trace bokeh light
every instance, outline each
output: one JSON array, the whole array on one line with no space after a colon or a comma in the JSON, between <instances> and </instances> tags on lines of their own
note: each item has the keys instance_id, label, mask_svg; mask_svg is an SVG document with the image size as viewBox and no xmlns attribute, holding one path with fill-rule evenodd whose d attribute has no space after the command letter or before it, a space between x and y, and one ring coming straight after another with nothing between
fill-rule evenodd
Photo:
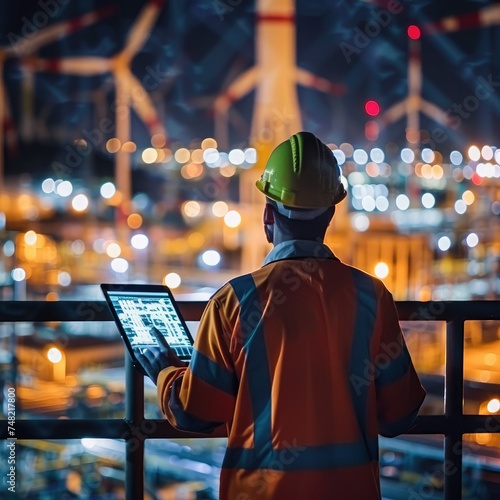
<instances>
[{"instance_id":1,"label":"bokeh light","mask_svg":"<svg viewBox=\"0 0 500 500\"><path fill-rule=\"evenodd\" d=\"M72 202L72 206L74 210L80 212L80 211L84 211L88 208L89 204L89 200L87 196L83 194L78 194L73 198Z\"/></svg>"},{"instance_id":2,"label":"bokeh light","mask_svg":"<svg viewBox=\"0 0 500 500\"><path fill-rule=\"evenodd\" d=\"M127 218L127 223L130 228L134 229L138 229L142 225L143 221L142 217L140 214L136 213L131 213Z\"/></svg>"},{"instance_id":3,"label":"bokeh light","mask_svg":"<svg viewBox=\"0 0 500 500\"><path fill-rule=\"evenodd\" d=\"M217 217L224 217L228 211L229 209L228 204L223 201L216 201L212 206L212 213Z\"/></svg>"},{"instance_id":4,"label":"bokeh light","mask_svg":"<svg viewBox=\"0 0 500 500\"><path fill-rule=\"evenodd\" d=\"M133 248L140 250L147 248L148 244L149 244L149 240L147 236L143 234L136 234L132 236L131 240L131 244Z\"/></svg>"},{"instance_id":5,"label":"bokeh light","mask_svg":"<svg viewBox=\"0 0 500 500\"><path fill-rule=\"evenodd\" d=\"M168 287L172 289L178 288L181 284L182 281L180 275L174 272L171 272L166 275L163 280L164 284Z\"/></svg>"},{"instance_id":6,"label":"bokeh light","mask_svg":"<svg viewBox=\"0 0 500 500\"><path fill-rule=\"evenodd\" d=\"M407 30L408 37L413 40L417 40L419 39L421 35L421 31L419 27L415 25L410 25Z\"/></svg>"},{"instance_id":7,"label":"bokeh light","mask_svg":"<svg viewBox=\"0 0 500 500\"><path fill-rule=\"evenodd\" d=\"M193 218L199 216L201 212L201 208L200 204L196 201L191 200L193 201L188 201L183 204L182 209L183 213L188 217Z\"/></svg>"},{"instance_id":8,"label":"bokeh light","mask_svg":"<svg viewBox=\"0 0 500 500\"><path fill-rule=\"evenodd\" d=\"M107 182L102 185L100 189L100 193L103 198L108 199L112 198L115 194L116 193L116 189L115 185L111 182Z\"/></svg>"},{"instance_id":9,"label":"bokeh light","mask_svg":"<svg viewBox=\"0 0 500 500\"><path fill-rule=\"evenodd\" d=\"M472 248L478 245L479 241L478 235L476 233L472 232L466 238L466 242L469 247Z\"/></svg>"},{"instance_id":10,"label":"bokeh light","mask_svg":"<svg viewBox=\"0 0 500 500\"><path fill-rule=\"evenodd\" d=\"M225 224L229 227L234 228L239 226L241 222L241 216L239 212L235 210L230 210L232 211L229 211L225 214L224 219Z\"/></svg>"},{"instance_id":11,"label":"bokeh light","mask_svg":"<svg viewBox=\"0 0 500 500\"><path fill-rule=\"evenodd\" d=\"M374 272L377 277L381 279L383 279L387 277L389 273L389 269L388 265L384 262L380 262L375 265Z\"/></svg>"},{"instance_id":12,"label":"bokeh light","mask_svg":"<svg viewBox=\"0 0 500 500\"><path fill-rule=\"evenodd\" d=\"M204 252L203 253L201 257L204 264L211 267L217 266L220 262L221 261L221 257L219 253L215 250L208 250Z\"/></svg>"},{"instance_id":13,"label":"bokeh light","mask_svg":"<svg viewBox=\"0 0 500 500\"><path fill-rule=\"evenodd\" d=\"M105 251L108 256L112 258L114 258L118 257L121 253L121 248L119 244L115 242L108 242L105 246Z\"/></svg>"},{"instance_id":14,"label":"bokeh light","mask_svg":"<svg viewBox=\"0 0 500 500\"><path fill-rule=\"evenodd\" d=\"M438 248L442 251L447 251L451 246L451 241L449 237L447 236L441 236L438 240Z\"/></svg>"},{"instance_id":15,"label":"bokeh light","mask_svg":"<svg viewBox=\"0 0 500 500\"><path fill-rule=\"evenodd\" d=\"M128 270L129 266L129 265L128 261L122 258L116 258L111 261L111 266L112 270L118 273L124 273Z\"/></svg>"},{"instance_id":16,"label":"bokeh light","mask_svg":"<svg viewBox=\"0 0 500 500\"><path fill-rule=\"evenodd\" d=\"M59 363L62 359L62 352L56 347L51 347L47 352L47 358L50 362L54 364Z\"/></svg>"}]
</instances>

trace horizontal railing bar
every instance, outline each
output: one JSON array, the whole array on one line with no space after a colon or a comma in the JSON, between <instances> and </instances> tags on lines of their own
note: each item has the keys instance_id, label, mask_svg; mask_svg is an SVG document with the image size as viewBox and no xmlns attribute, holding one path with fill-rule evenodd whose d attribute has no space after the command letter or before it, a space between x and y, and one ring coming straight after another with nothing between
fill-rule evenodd
<instances>
[{"instance_id":1,"label":"horizontal railing bar","mask_svg":"<svg viewBox=\"0 0 500 500\"><path fill-rule=\"evenodd\" d=\"M166 420L158 419L145 419L132 425L125 419L34 419L27 420L18 418L15 423L15 437L19 440L32 440L39 439L43 440L78 439L86 437L116 439L130 439L139 434L143 439L154 438L169 438L226 437L225 425L217 428L210 434L193 433L178 430L171 426ZM0 420L0 440L9 438L7 426L7 420Z\"/></svg>"},{"instance_id":2,"label":"horizontal railing bar","mask_svg":"<svg viewBox=\"0 0 500 500\"><path fill-rule=\"evenodd\" d=\"M75 439L87 437L118 439L124 439L138 430L131 428L126 419L104 419L98 420L76 419L34 419L30 420L16 419L16 439ZM166 420L158 419L144 419L139 426L140 432L143 432L145 439L154 438L181 438L204 437L226 437L225 427L221 426L209 435L180 431L172 427ZM486 433L500 433L500 415L462 415L460 429L463 434ZM419 417L416 426L407 433L409 434L446 434L450 432L450 418L444 415L425 415ZM7 420L0 420L0 439L7 439Z\"/></svg>"},{"instance_id":3,"label":"horizontal railing bar","mask_svg":"<svg viewBox=\"0 0 500 500\"><path fill-rule=\"evenodd\" d=\"M111 321L112 318L105 301L0 301L0 322L37 322L60 321ZM396 301L400 321L442 321L454 319L475 320L500 320L500 301L479 301L446 301L440 302ZM199 320L207 301L181 301L177 302L185 320L192 321Z\"/></svg>"},{"instance_id":4,"label":"horizontal railing bar","mask_svg":"<svg viewBox=\"0 0 500 500\"><path fill-rule=\"evenodd\" d=\"M105 301L2 301L0 304L0 322L12 323L13 322L42 322L59 321L63 322L84 321L112 321L113 319ZM199 320L206 304L206 301L179 301L179 307L184 317L187 321L194 321Z\"/></svg>"}]
</instances>

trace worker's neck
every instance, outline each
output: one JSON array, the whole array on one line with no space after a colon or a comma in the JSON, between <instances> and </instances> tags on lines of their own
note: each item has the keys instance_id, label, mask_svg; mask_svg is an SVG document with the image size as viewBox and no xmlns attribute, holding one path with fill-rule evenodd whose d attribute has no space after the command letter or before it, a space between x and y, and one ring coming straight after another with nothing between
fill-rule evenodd
<instances>
[{"instance_id":1,"label":"worker's neck","mask_svg":"<svg viewBox=\"0 0 500 500\"><path fill-rule=\"evenodd\" d=\"M276 232L273 236L272 244L276 247L278 245L284 242L289 241L303 240L306 241L315 241L319 243L323 243L324 239L322 237L318 237L314 239L299 237L293 237L286 235L276 234Z\"/></svg>"}]
</instances>

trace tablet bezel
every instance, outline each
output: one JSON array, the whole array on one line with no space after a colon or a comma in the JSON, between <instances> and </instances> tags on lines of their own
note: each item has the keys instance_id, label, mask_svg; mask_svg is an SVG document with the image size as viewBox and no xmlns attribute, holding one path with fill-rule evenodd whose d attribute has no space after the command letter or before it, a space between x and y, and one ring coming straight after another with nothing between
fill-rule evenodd
<instances>
[{"instance_id":1,"label":"tablet bezel","mask_svg":"<svg viewBox=\"0 0 500 500\"><path fill-rule=\"evenodd\" d=\"M126 332L119 318L109 293L115 292L126 293L144 293L163 294L169 298L175 310L183 328L185 329L187 336L193 346L194 340L188 327L181 313L171 290L166 285L154 284L117 284L103 283L100 286L111 314L130 355L134 366L146 376L146 373L143 367L134 354L133 349ZM179 357L182 361L189 362L191 358Z\"/></svg>"}]
</instances>

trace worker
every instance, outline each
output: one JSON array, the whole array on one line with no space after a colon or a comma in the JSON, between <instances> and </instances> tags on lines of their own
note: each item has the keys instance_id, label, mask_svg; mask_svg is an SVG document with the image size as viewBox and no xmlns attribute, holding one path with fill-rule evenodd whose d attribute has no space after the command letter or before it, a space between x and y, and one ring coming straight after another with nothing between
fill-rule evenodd
<instances>
[{"instance_id":1,"label":"worker","mask_svg":"<svg viewBox=\"0 0 500 500\"><path fill-rule=\"evenodd\" d=\"M220 500L299 500L303 499L372 500L381 498L378 456L378 435L393 437L412 428L425 395L405 344L392 295L380 280L340 261L323 241L337 204L347 196L339 166L331 150L312 133L300 132L277 146L271 154L256 187L266 196L263 220L266 237L273 247L259 270L231 279L211 297L201 318L189 366L184 366L166 344L137 354L150 378L157 384L159 403L168 421L178 429L208 433L224 423L227 427L228 441L220 479Z\"/></svg>"}]
</instances>

